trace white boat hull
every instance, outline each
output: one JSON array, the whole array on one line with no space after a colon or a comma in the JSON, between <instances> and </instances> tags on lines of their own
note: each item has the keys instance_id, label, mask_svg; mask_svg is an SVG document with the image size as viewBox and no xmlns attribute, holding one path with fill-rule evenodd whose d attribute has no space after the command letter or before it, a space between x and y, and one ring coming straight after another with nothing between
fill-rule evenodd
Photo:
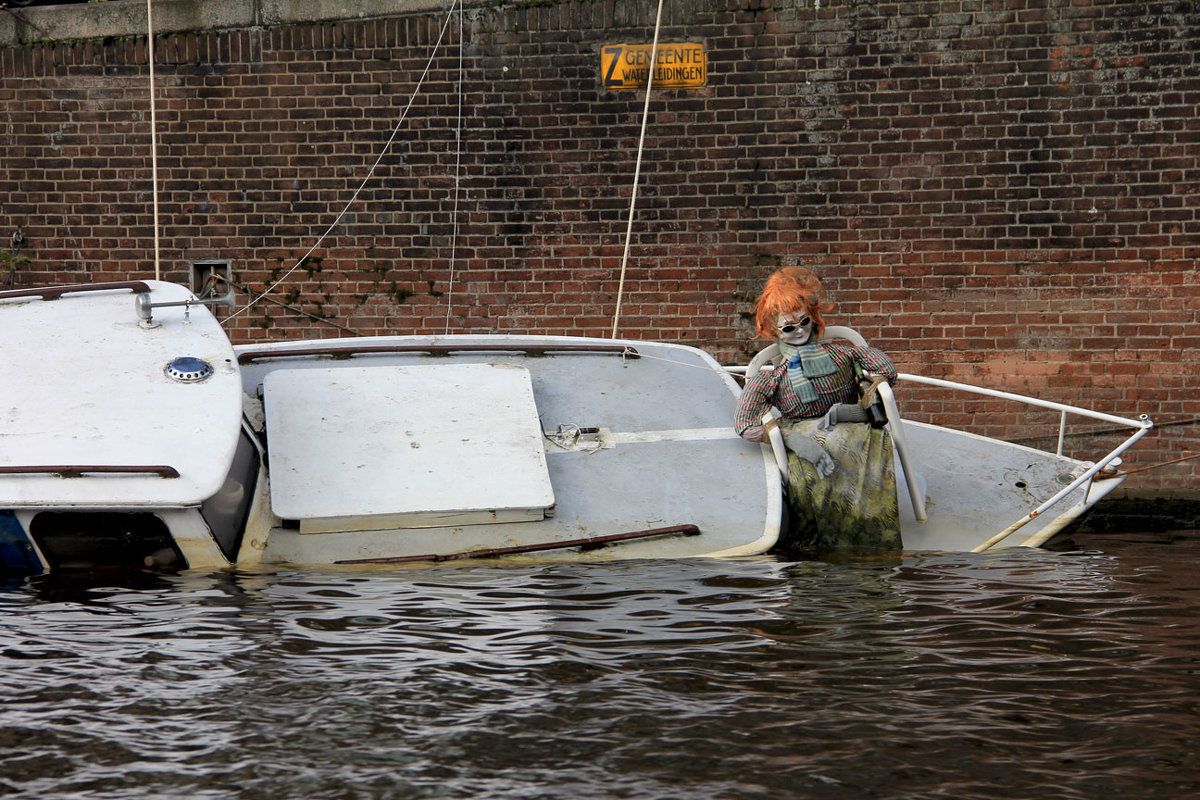
<instances>
[{"instance_id":1,"label":"white boat hull","mask_svg":"<svg viewBox=\"0 0 1200 800\"><path fill-rule=\"evenodd\" d=\"M740 387L728 371L699 349L670 344L547 336L378 337L232 346L212 315L181 286L149 282L0 293L0 337L7 343L0 408L7 423L0 439L0 568L27 571L105 567L194 568L389 565L503 556L572 560L752 555L769 552L780 540L784 501L776 452L737 437L731 427ZM1138 430L1128 441L1094 465L948 428L903 421L892 407L903 546L907 550L965 550L1042 543L1119 484L1120 475L1104 469L1150 425L1096 414Z\"/></svg>"}]
</instances>

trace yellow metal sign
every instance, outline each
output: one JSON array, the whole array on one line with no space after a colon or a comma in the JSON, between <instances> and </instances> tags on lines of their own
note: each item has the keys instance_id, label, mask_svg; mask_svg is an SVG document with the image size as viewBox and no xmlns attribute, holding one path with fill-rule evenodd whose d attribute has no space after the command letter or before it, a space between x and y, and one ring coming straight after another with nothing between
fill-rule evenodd
<instances>
[{"instance_id":1,"label":"yellow metal sign","mask_svg":"<svg viewBox=\"0 0 1200 800\"><path fill-rule=\"evenodd\" d=\"M703 45L698 43L659 43L654 60L653 87L658 88L692 88L705 86L707 79L707 61ZM612 90L634 90L646 87L650 74L650 63L653 46L649 44L616 44L603 46L601 53L601 69L604 88Z\"/></svg>"}]
</instances>

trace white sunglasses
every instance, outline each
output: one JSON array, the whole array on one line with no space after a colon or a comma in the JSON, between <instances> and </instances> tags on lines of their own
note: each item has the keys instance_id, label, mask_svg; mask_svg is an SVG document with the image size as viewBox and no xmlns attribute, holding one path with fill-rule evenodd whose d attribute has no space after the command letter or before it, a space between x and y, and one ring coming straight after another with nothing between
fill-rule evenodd
<instances>
[{"instance_id":1,"label":"white sunglasses","mask_svg":"<svg viewBox=\"0 0 1200 800\"><path fill-rule=\"evenodd\" d=\"M793 333L800 329L808 327L813 322L809 317L805 316L798 321L785 323L777 329L781 332L787 334Z\"/></svg>"}]
</instances>

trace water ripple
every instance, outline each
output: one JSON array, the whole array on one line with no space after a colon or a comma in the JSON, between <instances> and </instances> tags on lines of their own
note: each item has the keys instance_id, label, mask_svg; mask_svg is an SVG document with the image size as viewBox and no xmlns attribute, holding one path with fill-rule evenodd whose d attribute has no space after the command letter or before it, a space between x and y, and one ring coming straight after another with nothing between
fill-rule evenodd
<instances>
[{"instance_id":1,"label":"water ripple","mask_svg":"<svg viewBox=\"0 0 1200 800\"><path fill-rule=\"evenodd\" d=\"M594 565L494 564L434 569L272 572L69 580L54 578L0 584L0 657L5 683L0 702L0 792L12 797L101 798L748 798L790 796L821 798L1177 798L1200 792L1200 699L1200 593L1188 566L1200 553L1200 535L1096 540L1073 552L1016 551L982 555L928 554L894 559L785 563L764 558Z\"/></svg>"}]
</instances>

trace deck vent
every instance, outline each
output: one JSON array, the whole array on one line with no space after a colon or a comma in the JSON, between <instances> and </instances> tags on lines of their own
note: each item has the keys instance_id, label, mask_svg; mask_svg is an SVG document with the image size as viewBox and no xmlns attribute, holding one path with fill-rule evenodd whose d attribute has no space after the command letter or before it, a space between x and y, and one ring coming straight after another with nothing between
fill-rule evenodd
<instances>
[{"instance_id":1,"label":"deck vent","mask_svg":"<svg viewBox=\"0 0 1200 800\"><path fill-rule=\"evenodd\" d=\"M170 378L181 383L193 383L203 381L212 375L214 371L213 367L205 360L195 357L177 357L168 364L163 372Z\"/></svg>"}]
</instances>

